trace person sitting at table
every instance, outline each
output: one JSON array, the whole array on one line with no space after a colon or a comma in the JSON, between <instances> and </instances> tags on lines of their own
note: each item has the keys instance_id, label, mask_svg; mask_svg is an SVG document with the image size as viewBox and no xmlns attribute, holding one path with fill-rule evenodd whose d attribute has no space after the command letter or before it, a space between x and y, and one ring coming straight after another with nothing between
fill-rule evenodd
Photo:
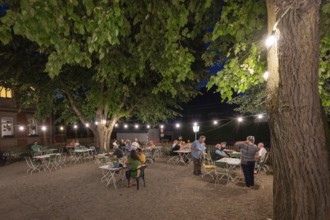
<instances>
[{"instance_id":1,"label":"person sitting at table","mask_svg":"<svg viewBox=\"0 0 330 220\"><path fill-rule=\"evenodd\" d=\"M233 150L226 149L227 145L227 142L222 142L220 143L221 147L221 150L225 153L226 153L227 156L230 157L229 153L233 152L231 151Z\"/></svg>"},{"instance_id":2,"label":"person sitting at table","mask_svg":"<svg viewBox=\"0 0 330 220\"><path fill-rule=\"evenodd\" d=\"M126 178L128 179L132 176L133 177L139 176L138 170L137 170L141 165L141 163L138 157L136 150L131 150L130 153L130 155L128 159L125 163L129 169L127 170L125 174L126 174ZM127 186L130 187L130 185Z\"/></svg>"},{"instance_id":3,"label":"person sitting at table","mask_svg":"<svg viewBox=\"0 0 330 220\"><path fill-rule=\"evenodd\" d=\"M115 148L113 155L114 156L115 156L119 159L123 157L123 153L121 149L117 146L115 147L114 145L114 150Z\"/></svg>"},{"instance_id":4,"label":"person sitting at table","mask_svg":"<svg viewBox=\"0 0 330 220\"><path fill-rule=\"evenodd\" d=\"M76 139L74 145L75 148L79 148L80 144L78 139Z\"/></svg>"},{"instance_id":5,"label":"person sitting at table","mask_svg":"<svg viewBox=\"0 0 330 220\"><path fill-rule=\"evenodd\" d=\"M132 141L128 140L126 142L125 150L125 154L128 155L129 155L132 149L131 142Z\"/></svg>"},{"instance_id":6,"label":"person sitting at table","mask_svg":"<svg viewBox=\"0 0 330 220\"><path fill-rule=\"evenodd\" d=\"M213 161L220 160L220 159L229 157L223 150L221 147L221 144L216 144L215 148L211 153L211 157Z\"/></svg>"},{"instance_id":7,"label":"person sitting at table","mask_svg":"<svg viewBox=\"0 0 330 220\"><path fill-rule=\"evenodd\" d=\"M178 155L178 153L173 151L181 150L180 149L180 145L179 145L177 140L174 140L172 147L172 149L170 153L170 156L174 156Z\"/></svg>"},{"instance_id":8,"label":"person sitting at table","mask_svg":"<svg viewBox=\"0 0 330 220\"><path fill-rule=\"evenodd\" d=\"M31 147L32 151L41 151L42 146L38 145L38 142L34 142L34 143Z\"/></svg>"},{"instance_id":9,"label":"person sitting at table","mask_svg":"<svg viewBox=\"0 0 330 220\"><path fill-rule=\"evenodd\" d=\"M267 153L267 151L264 146L264 143L263 142L259 142L257 146L259 149L257 157L258 162L259 161L263 161Z\"/></svg>"},{"instance_id":10,"label":"person sitting at table","mask_svg":"<svg viewBox=\"0 0 330 220\"><path fill-rule=\"evenodd\" d=\"M141 148L137 148L136 150L137 154L138 157L141 163L141 164L145 164L146 162L146 157Z\"/></svg>"}]
</instances>

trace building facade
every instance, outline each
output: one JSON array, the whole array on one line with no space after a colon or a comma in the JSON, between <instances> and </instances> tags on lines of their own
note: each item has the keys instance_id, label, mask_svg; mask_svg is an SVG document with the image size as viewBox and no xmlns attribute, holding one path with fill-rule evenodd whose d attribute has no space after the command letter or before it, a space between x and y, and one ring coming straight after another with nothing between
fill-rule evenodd
<instances>
[{"instance_id":1,"label":"building facade","mask_svg":"<svg viewBox=\"0 0 330 220\"><path fill-rule=\"evenodd\" d=\"M0 139L0 151L5 152L10 151L14 151L18 149L23 149L27 150L33 143L37 141L40 145L46 145L51 143L52 126L52 122L51 118L43 120L37 120L34 118L35 110L31 109L22 109L18 108L16 101L14 97L14 93L11 89L5 88L0 86L0 118L1 122Z\"/></svg>"}]
</instances>

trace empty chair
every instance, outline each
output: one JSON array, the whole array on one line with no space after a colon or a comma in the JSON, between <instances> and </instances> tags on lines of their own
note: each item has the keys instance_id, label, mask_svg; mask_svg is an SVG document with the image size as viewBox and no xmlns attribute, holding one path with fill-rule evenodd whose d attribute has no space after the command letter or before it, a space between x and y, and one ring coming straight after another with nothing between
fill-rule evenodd
<instances>
[{"instance_id":1,"label":"empty chair","mask_svg":"<svg viewBox=\"0 0 330 220\"><path fill-rule=\"evenodd\" d=\"M221 179L226 178L227 178L226 184L228 183L230 176L230 171L227 163L225 162L215 162L215 168L214 170L215 174L214 172L215 178L215 184L217 184Z\"/></svg>"},{"instance_id":2,"label":"empty chair","mask_svg":"<svg viewBox=\"0 0 330 220\"><path fill-rule=\"evenodd\" d=\"M39 172L41 167L41 164L39 164L35 162L29 157L25 157L26 164L28 165L27 173L33 174L31 173L35 172Z\"/></svg>"}]
</instances>

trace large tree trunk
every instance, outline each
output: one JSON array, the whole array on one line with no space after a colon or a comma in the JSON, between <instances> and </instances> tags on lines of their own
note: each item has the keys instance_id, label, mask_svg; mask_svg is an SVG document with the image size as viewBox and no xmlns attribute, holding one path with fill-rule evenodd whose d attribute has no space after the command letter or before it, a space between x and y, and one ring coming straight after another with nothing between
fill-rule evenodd
<instances>
[{"instance_id":1,"label":"large tree trunk","mask_svg":"<svg viewBox=\"0 0 330 220\"><path fill-rule=\"evenodd\" d=\"M325 134L321 114L320 100L318 90L319 35L318 23L320 1L314 0L287 1L279 0L267 0L268 5L269 33L277 20L278 21L287 8L291 7L279 22L277 28L279 35L278 43L268 50L268 68L270 75L268 82L268 109L270 117L271 141L274 165L274 219L284 220L299 219L324 220L329 218L326 214L329 208L329 176Z\"/></svg>"}]
</instances>

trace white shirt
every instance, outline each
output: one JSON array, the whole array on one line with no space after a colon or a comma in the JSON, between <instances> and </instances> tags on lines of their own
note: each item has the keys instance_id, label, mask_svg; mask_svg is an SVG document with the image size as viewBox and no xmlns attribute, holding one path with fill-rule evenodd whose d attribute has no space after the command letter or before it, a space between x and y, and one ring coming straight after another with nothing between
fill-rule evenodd
<instances>
[{"instance_id":1,"label":"white shirt","mask_svg":"<svg viewBox=\"0 0 330 220\"><path fill-rule=\"evenodd\" d=\"M138 143L134 141L131 145L132 147L132 148L136 149L140 147Z\"/></svg>"},{"instance_id":2,"label":"white shirt","mask_svg":"<svg viewBox=\"0 0 330 220\"><path fill-rule=\"evenodd\" d=\"M262 161L264 159L267 152L267 150L263 147L264 148L260 148L259 152L259 156Z\"/></svg>"}]
</instances>

